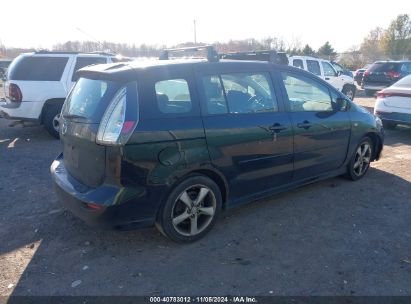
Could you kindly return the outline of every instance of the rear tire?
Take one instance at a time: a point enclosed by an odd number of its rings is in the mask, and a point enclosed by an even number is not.
[[[53,104],[52,105],[48,105],[46,109],[43,121],[45,128],[48,132],[51,135],[57,139],[59,139],[59,131],[60,125],[59,121],[60,113],[63,105]]]
[[[384,129],[390,130],[394,130],[396,128],[397,124],[393,122],[385,121],[383,119],[382,123],[383,121],[383,125]]]
[[[355,181],[360,179],[364,176],[368,170],[370,166],[373,155],[373,150],[374,148],[372,140],[368,137],[364,137],[360,142],[356,148],[350,162],[347,167],[347,171],[346,175],[350,180]]]
[[[172,190],[163,206],[160,210],[156,222],[156,227],[162,234],[174,241],[181,243],[191,243],[205,236],[213,227],[221,211],[222,203],[222,198],[220,190],[216,183],[209,178],[202,175],[191,175],[179,184]]]

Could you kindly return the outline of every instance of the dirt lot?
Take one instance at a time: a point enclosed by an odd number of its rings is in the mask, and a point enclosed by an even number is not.
[[[372,165],[367,177],[356,183],[340,178],[334,178],[225,213],[208,236],[195,244],[183,246],[170,243],[154,229],[126,232],[99,232],[91,229],[62,209],[51,188],[49,168],[51,162],[61,149],[60,143],[52,138],[40,127],[8,127],[8,122],[0,118],[0,295],[236,295],[411,295],[411,128],[401,127],[397,130],[387,132],[383,158]],[[356,102],[372,108],[374,98],[358,98]]]

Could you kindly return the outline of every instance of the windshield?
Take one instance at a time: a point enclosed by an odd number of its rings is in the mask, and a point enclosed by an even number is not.
[[[338,73],[338,71],[342,72],[345,71],[345,68],[338,64],[334,62],[332,62],[332,65]]]
[[[409,75],[405,77],[400,80],[393,85],[394,87],[409,88],[411,89],[411,75]]]
[[[115,94],[121,87],[121,83],[104,80],[97,80],[84,78],[80,78],[67,98],[64,105],[62,112],[63,117],[70,120],[92,123],[99,123],[109,103]]]

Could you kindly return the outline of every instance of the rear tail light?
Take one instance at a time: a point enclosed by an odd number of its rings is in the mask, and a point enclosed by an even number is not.
[[[391,71],[384,73],[391,78],[399,78],[401,74],[398,72],[394,71]]]
[[[363,76],[368,76],[370,73],[368,70],[364,72]]]
[[[18,85],[12,83],[10,84],[9,85],[9,99],[13,102],[21,102],[23,98],[22,93]]]
[[[96,142],[100,144],[111,145],[121,145],[125,144],[134,130],[137,124],[137,120],[126,120],[127,114],[127,91],[126,87],[122,87],[114,97],[110,104],[107,108],[101,121],[97,135]]]

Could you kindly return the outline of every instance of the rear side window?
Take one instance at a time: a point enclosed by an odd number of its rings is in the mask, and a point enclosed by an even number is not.
[[[301,59],[294,59],[293,62],[293,66],[299,68],[304,69],[303,62]]]
[[[64,70],[68,60],[68,57],[42,57],[22,57],[18,59],[14,62],[9,70],[8,78],[11,80],[36,81],[60,81]]]
[[[67,98],[62,111],[62,115],[68,119],[76,120],[84,122],[95,123],[99,123],[109,103],[122,86],[120,83],[111,81],[80,78],[75,85],[69,96]]]
[[[273,112],[278,111],[277,101],[270,84],[270,78],[268,73],[237,73],[230,74],[207,76],[203,77],[203,82],[206,98],[207,110],[208,114],[222,114],[229,113],[234,114],[245,113],[268,112]]]
[[[307,60],[307,70],[312,73],[318,76],[321,76],[321,72],[319,62],[314,60]]]
[[[100,57],[77,57],[73,75],[72,77],[72,81],[74,82],[78,80],[79,78],[75,72],[82,68],[90,65],[106,63],[107,62],[106,58]]]
[[[176,113],[186,113],[190,112],[192,107],[192,103],[188,84],[185,79],[171,79],[167,80],[159,81],[155,83],[155,88],[157,100],[157,104],[159,109],[161,113],[167,114]]]
[[[333,102],[327,87],[316,81],[307,77],[301,75],[289,74],[285,72],[282,75],[283,80],[287,93],[291,112],[302,112],[307,111],[312,112],[333,111]],[[334,99],[338,97],[335,93]]]
[[[401,72],[410,73],[411,73],[411,62],[405,62],[407,63],[403,63],[401,66]]]

